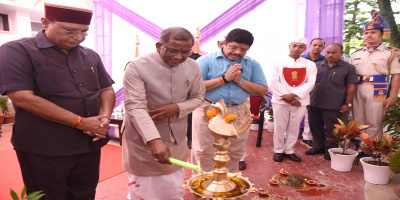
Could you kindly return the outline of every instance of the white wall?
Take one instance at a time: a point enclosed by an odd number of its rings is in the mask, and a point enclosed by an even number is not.
[[[34,6],[35,1],[31,0],[24,0],[10,1],[0,0],[0,13],[8,15],[9,25],[10,31],[0,31],[0,45],[8,41],[14,40],[25,37],[32,37],[31,25],[31,21],[36,22],[40,22],[40,19],[43,15],[43,4],[40,6]]]

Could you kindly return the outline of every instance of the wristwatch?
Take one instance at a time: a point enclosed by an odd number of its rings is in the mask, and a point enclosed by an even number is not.
[[[238,85],[240,85],[244,84],[244,79],[240,79],[238,82]]]
[[[347,105],[350,109],[352,107],[352,103],[348,103]]]

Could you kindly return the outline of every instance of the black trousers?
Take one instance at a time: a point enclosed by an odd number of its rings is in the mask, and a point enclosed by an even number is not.
[[[187,122],[187,138],[188,142],[191,142],[192,140],[192,113],[190,113],[189,115],[188,113]]]
[[[24,183],[26,184],[28,194],[35,191],[43,191],[45,194],[41,200],[94,200],[95,198],[96,189],[99,178],[100,150],[97,151],[69,156],[45,156],[26,152],[16,151],[22,174]]]
[[[348,114],[343,114],[338,110],[325,109],[309,106],[308,107],[308,116],[310,128],[313,138],[314,148],[321,149],[325,149],[325,154],[329,154],[328,149],[338,147],[338,144],[333,142],[328,141],[326,138],[331,138],[334,128],[334,124],[339,124],[337,118],[341,119],[345,124],[347,120]],[[326,130],[324,129],[326,125]]]

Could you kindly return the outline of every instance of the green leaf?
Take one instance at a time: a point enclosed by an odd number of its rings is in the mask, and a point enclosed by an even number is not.
[[[10,193],[13,199],[14,200],[19,200],[18,195],[11,189],[10,188]]]
[[[44,191],[37,191],[33,192],[29,194],[28,193],[27,200],[39,200],[46,194],[40,194]]]
[[[400,151],[396,152],[390,159],[389,162],[389,166],[391,171],[396,174],[399,173],[400,173]]]
[[[25,184],[24,183],[24,187],[21,193],[21,198],[22,200],[25,196],[26,192],[27,189]]]
[[[343,121],[338,118],[337,119],[342,127],[345,127],[346,126]]]
[[[395,129],[394,127],[395,132],[400,132],[400,124],[396,123],[398,124],[395,124]]]

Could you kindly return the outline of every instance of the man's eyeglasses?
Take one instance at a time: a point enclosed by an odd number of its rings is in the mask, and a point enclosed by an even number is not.
[[[241,49],[237,47],[233,46],[231,46],[228,44],[226,45],[228,49],[234,52],[238,50],[242,53],[245,54],[249,51],[251,50],[249,49]]]
[[[64,32],[66,36],[72,36],[70,37],[77,36],[80,34],[83,36],[81,37],[86,37],[87,35],[91,33],[91,31],[90,30],[82,31],[77,30],[71,31],[67,30],[64,28],[60,26],[55,22],[55,21],[49,20],[53,23],[58,27]]]
[[[191,50],[187,51],[180,51],[173,49],[166,48],[162,43],[162,47],[163,47],[165,51],[174,56],[178,56],[176,55],[181,54],[183,56],[189,56],[193,53],[192,52]]]

